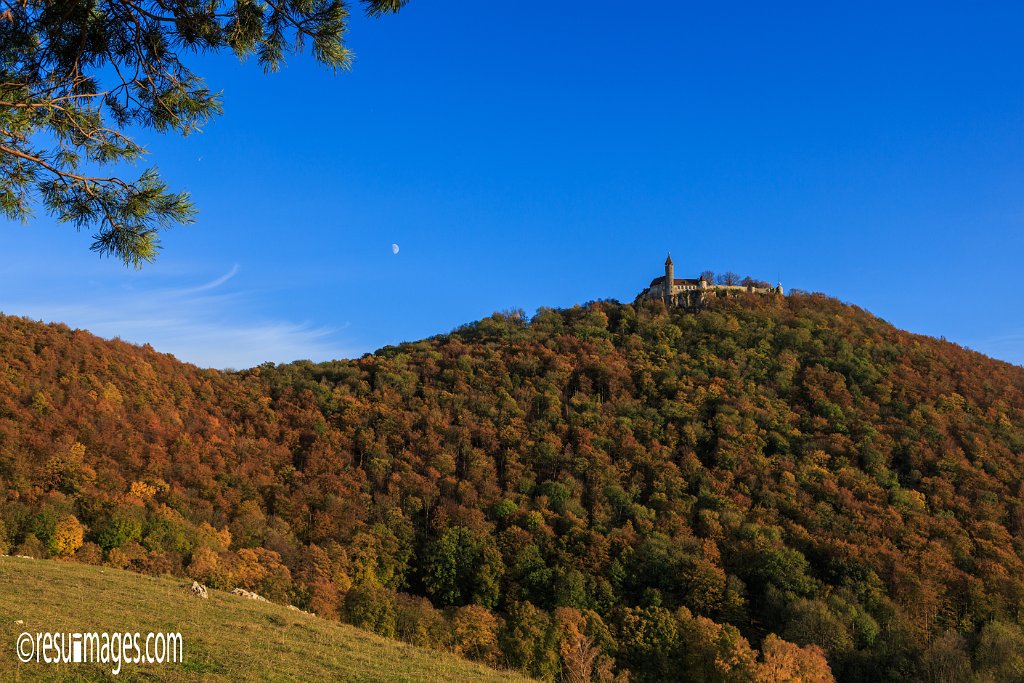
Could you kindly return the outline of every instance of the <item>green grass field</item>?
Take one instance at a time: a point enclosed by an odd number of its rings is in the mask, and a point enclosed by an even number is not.
[[[88,664],[20,663],[15,643],[22,632],[142,632],[181,632],[184,643],[184,664],[124,664],[117,678],[177,681],[189,680],[228,681],[266,680],[371,681],[495,681],[528,680],[514,674],[493,670],[450,654],[414,647],[344,625],[291,610],[281,605],[253,601],[211,590],[207,601],[191,597],[184,579],[151,577],[112,569],[65,562],[0,557],[0,680],[109,680],[111,667]]]

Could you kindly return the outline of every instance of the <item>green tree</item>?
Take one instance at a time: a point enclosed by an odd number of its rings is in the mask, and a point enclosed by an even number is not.
[[[95,539],[100,546],[108,551],[114,548],[119,548],[127,544],[141,539],[143,526],[141,512],[132,508],[115,508],[97,523]]]
[[[854,648],[854,640],[840,619],[830,610],[828,605],[821,600],[799,599],[790,604],[783,636],[787,640],[802,646],[812,644],[820,646],[831,655],[841,655]]]
[[[549,615],[528,602],[514,602],[508,605],[505,628],[501,635],[501,647],[510,665],[538,678],[554,678],[558,671],[557,634],[552,630]]]
[[[677,658],[680,635],[678,621],[669,610],[659,607],[647,607],[645,608],[628,608],[622,611],[619,626],[619,642],[623,661],[629,665],[631,671],[641,680],[671,680],[673,671],[679,670]]]
[[[75,0],[1,0],[0,5],[0,212],[12,219],[27,219],[38,202],[59,221],[94,230],[92,249],[136,267],[154,259],[159,248],[158,231],[173,225],[191,222],[196,212],[186,192],[172,192],[153,167],[133,179],[118,177],[118,164],[138,161],[146,151],[127,134],[132,127],[188,135],[221,112],[221,100],[186,63],[186,58],[199,52],[233,51],[240,59],[254,54],[265,71],[278,70],[286,55],[309,43],[314,58],[334,70],[348,68],[352,58],[344,40],[350,8],[345,0]],[[362,0],[371,16],[398,11],[409,0]]]
[[[1024,681],[1024,629],[1012,623],[1000,621],[993,621],[986,624],[981,630],[975,654],[975,670],[982,675],[982,680],[1005,681]]]
[[[468,528],[459,526],[449,528],[432,544],[427,561],[425,581],[429,592],[435,600],[446,606],[458,606],[473,603],[491,608],[497,604],[504,567],[500,553],[491,537],[475,534]]]
[[[397,613],[395,603],[395,594],[391,591],[375,584],[366,584],[352,587],[347,593],[344,603],[344,616],[349,623],[363,629],[369,630],[386,637],[392,637],[396,636],[397,620]]]

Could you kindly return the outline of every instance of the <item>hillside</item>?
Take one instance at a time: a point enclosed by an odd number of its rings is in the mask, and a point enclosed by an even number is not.
[[[263,366],[235,374],[196,369],[146,348],[99,340],[88,333],[0,317],[0,543],[18,555],[59,556],[147,573],[191,576],[215,588],[242,587],[382,634],[543,677],[666,679],[685,673],[690,680],[829,680],[828,667],[840,680],[1014,680],[1024,669],[1024,370],[948,343],[905,333],[860,309],[818,295],[747,296],[719,300],[699,314],[605,302],[533,316],[497,315],[447,334],[347,361]]]
[[[9,646],[21,633],[98,631],[181,632],[183,639],[184,663],[139,665],[122,663],[117,677],[131,680],[142,674],[149,680],[263,681],[271,671],[275,680],[308,681],[419,681],[432,680],[499,681],[527,680],[513,674],[501,673],[463,659],[395,642],[348,626],[299,613],[278,605],[248,600],[211,590],[208,600],[192,599],[183,580],[145,576],[120,570],[69,563],[0,557],[0,639],[6,645],[0,659],[0,678],[7,681],[54,680],[109,680],[112,667],[89,664],[20,664]]]

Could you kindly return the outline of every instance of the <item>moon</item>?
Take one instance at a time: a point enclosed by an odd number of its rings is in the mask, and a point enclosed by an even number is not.
[[[396,242],[391,245],[391,249],[393,253],[394,254],[398,254],[400,250],[399,246]]]

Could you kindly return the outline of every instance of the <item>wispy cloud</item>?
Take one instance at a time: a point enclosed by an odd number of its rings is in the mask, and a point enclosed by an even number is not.
[[[221,368],[246,368],[268,361],[285,362],[297,359],[324,360],[354,355],[339,342],[337,330],[302,322],[261,319],[256,291],[245,289],[235,278],[241,269],[236,263],[227,273],[199,285],[178,282],[173,286],[153,286],[148,282],[124,288],[96,287],[69,288],[59,292],[6,301],[3,305],[5,312],[86,329],[104,338],[118,338],[135,343],[149,343],[156,349],[201,366]]]
[[[208,283],[189,289],[184,290],[185,293],[196,293],[211,290],[221,286],[236,275],[239,271],[239,264],[235,263],[232,267],[229,272]]]

